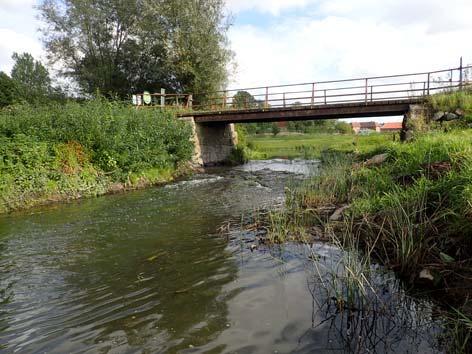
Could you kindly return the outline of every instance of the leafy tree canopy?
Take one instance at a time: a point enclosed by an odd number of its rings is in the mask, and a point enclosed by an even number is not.
[[[4,72],[0,72],[0,108],[8,106],[18,101],[19,99],[19,93],[18,88],[15,82]]]
[[[73,78],[85,93],[93,93],[97,90],[104,94],[116,94],[122,98],[136,92],[145,90],[156,91],[161,87],[174,92],[209,92],[219,90],[226,84],[228,64],[233,56],[228,47],[226,34],[229,25],[224,10],[224,0],[43,0],[39,6],[41,17],[47,25],[43,30],[43,38],[50,61],[60,63],[63,74]]]
[[[254,108],[258,106],[258,103],[256,99],[249,92],[245,91],[238,91],[233,97],[232,103],[235,108]]]
[[[48,70],[38,61],[34,59],[32,55],[28,53],[21,53],[23,54],[14,53],[12,57],[15,62],[11,74],[12,79],[16,82],[21,95],[26,101],[35,102],[43,101],[52,93],[51,82]]]

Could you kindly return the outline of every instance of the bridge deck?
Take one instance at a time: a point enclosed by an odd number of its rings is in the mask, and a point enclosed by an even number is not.
[[[460,67],[428,72],[315,82],[227,90],[216,92],[189,94],[166,94],[164,90],[155,94],[146,93],[134,95],[133,100],[138,107],[170,107],[187,110],[179,116],[192,116],[197,123],[223,122],[227,123],[250,122],[263,122],[349,118],[404,115],[412,104],[424,103],[433,95],[472,87],[472,83],[466,74],[468,70],[472,70],[472,66],[463,67],[461,62]]]
[[[377,101],[365,103],[352,103],[332,104],[309,106],[280,108],[261,108],[241,110],[229,110],[198,112],[187,112],[180,115],[181,117],[190,116],[194,117],[195,123],[209,123],[214,122],[237,123],[291,121],[292,120],[316,120],[366,117],[393,116],[403,115],[408,111],[411,104],[417,104],[424,103],[426,99],[420,98],[412,99]]]

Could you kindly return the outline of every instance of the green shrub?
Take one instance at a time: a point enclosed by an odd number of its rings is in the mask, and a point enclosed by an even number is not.
[[[90,152],[92,162],[101,169],[113,175],[115,179],[126,180],[129,174],[152,168],[163,168],[174,167],[178,162],[189,160],[193,150],[191,139],[191,128],[185,123],[176,119],[174,114],[170,112],[154,110],[139,110],[119,102],[112,102],[101,99],[96,99],[82,104],[70,102],[63,105],[53,104],[36,107],[25,105],[14,106],[7,110],[0,112],[0,136],[13,138],[21,133],[42,142],[66,143],[77,142]]]

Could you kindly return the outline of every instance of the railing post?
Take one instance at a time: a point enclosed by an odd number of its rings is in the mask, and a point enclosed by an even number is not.
[[[463,91],[462,90],[463,82],[463,59],[461,56],[460,60],[460,64],[459,71],[460,69],[459,86],[459,90]]]
[[[324,89],[324,103],[326,106],[327,102],[327,91],[328,90]]]
[[[193,105],[193,96],[191,93],[189,96],[188,94],[187,104],[187,108],[190,108],[191,109]]]
[[[426,95],[426,82],[423,82],[423,97],[427,96]]]
[[[166,90],[165,89],[161,89],[160,104],[160,105],[163,109],[165,106],[165,94]]]
[[[366,77],[365,82],[365,102],[367,105],[368,101],[368,80]]]
[[[270,88],[266,87],[265,100],[265,108],[268,108],[269,92],[268,94],[269,89]]]
[[[451,69],[450,74],[450,88],[452,91],[453,87],[453,71],[454,73],[453,69]]]
[[[373,102],[373,87],[371,84],[370,89],[370,101]]]
[[[227,91],[224,91],[223,100],[223,109],[226,109],[227,101]]]
[[[431,73],[428,73],[427,89],[427,96],[430,96],[430,81]]]
[[[311,104],[312,108],[314,106],[315,96],[315,83],[312,83],[312,89]]]
[[[286,105],[286,94],[284,91],[283,96],[283,106],[285,109]]]

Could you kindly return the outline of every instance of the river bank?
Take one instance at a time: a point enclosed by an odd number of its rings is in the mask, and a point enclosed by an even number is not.
[[[453,351],[458,353],[471,350],[472,306],[469,298],[472,291],[472,174],[472,132],[468,130],[454,130],[447,133],[436,131],[417,135],[414,142],[407,144],[393,142],[357,153],[332,150],[324,155],[323,164],[319,174],[313,176],[300,186],[286,190],[286,208],[257,217],[255,223],[249,226],[268,230],[265,242],[280,243],[291,241],[311,242],[322,239],[351,251],[361,252],[366,264],[374,260],[392,269],[408,284],[434,296],[450,312],[456,330],[457,344]],[[351,273],[351,281],[359,288],[369,287],[363,274],[369,272],[369,266]]]
[[[175,112],[156,110],[138,110],[123,103],[97,99],[81,103],[71,102],[63,104],[51,104],[33,107],[28,105],[13,106],[0,110],[0,213],[58,201],[64,201],[113,193],[169,182],[189,172],[188,164],[193,152],[190,127],[175,118]]]

